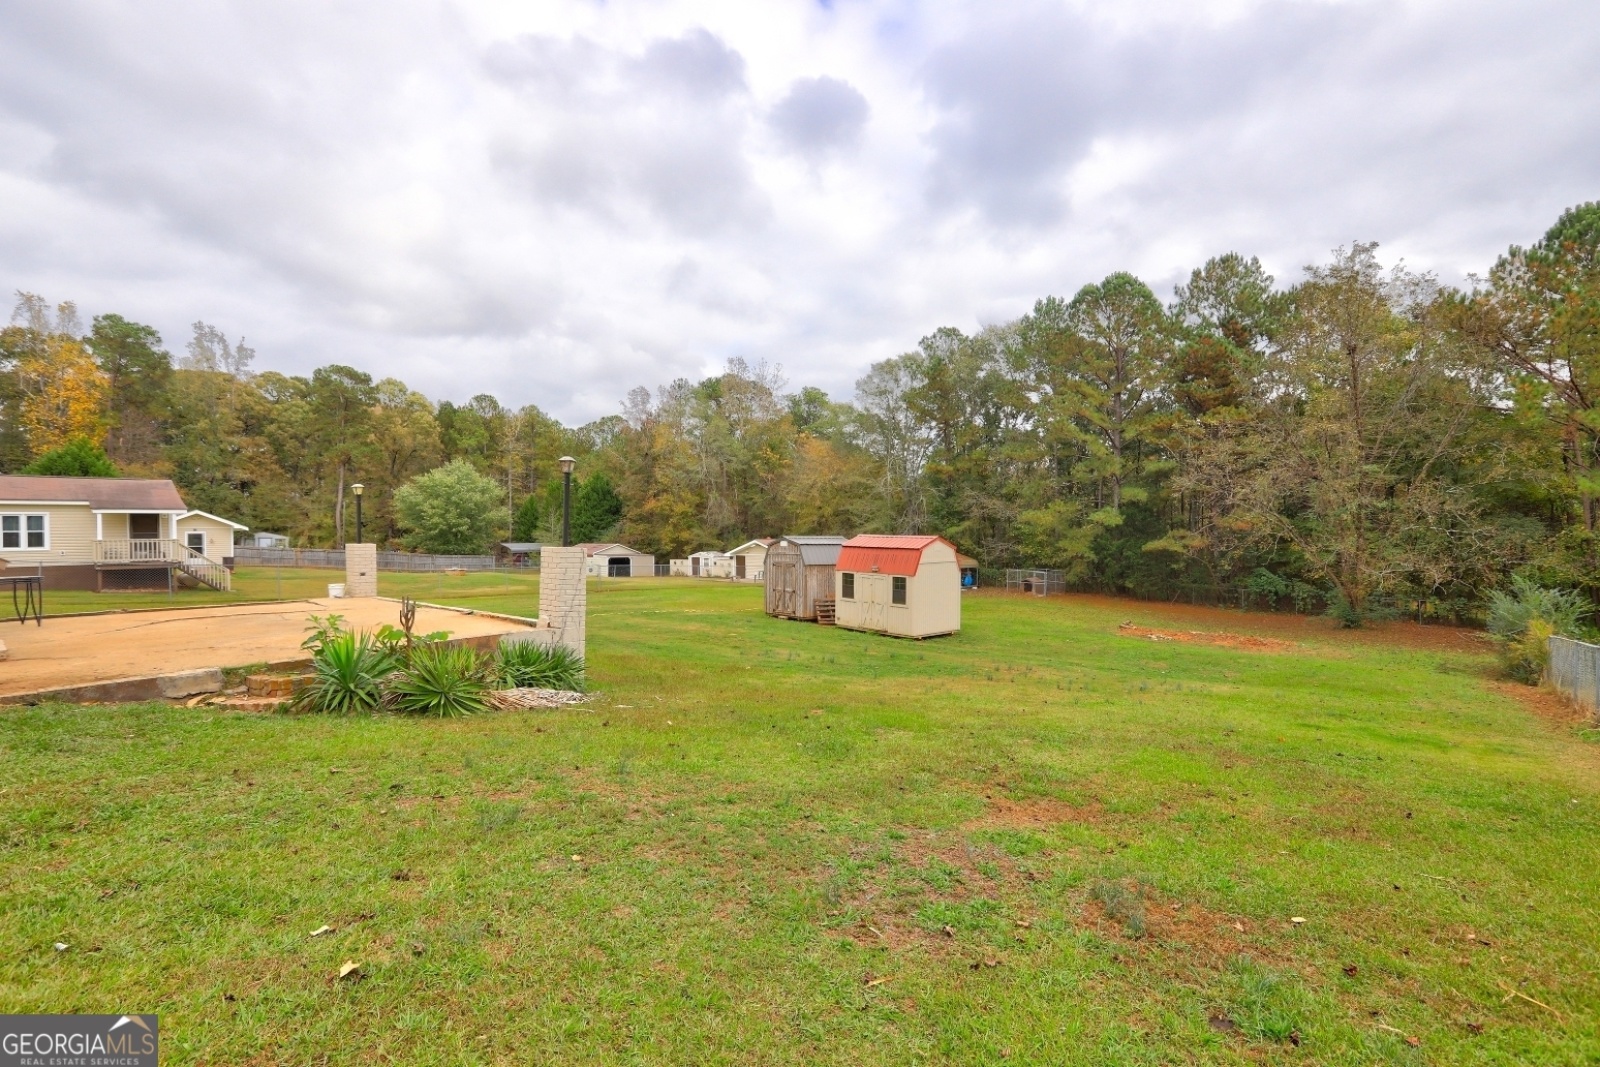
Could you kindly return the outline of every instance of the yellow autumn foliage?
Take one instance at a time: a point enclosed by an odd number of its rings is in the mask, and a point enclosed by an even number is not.
[[[16,369],[20,390],[19,421],[34,455],[54,450],[80,438],[102,445],[106,433],[109,392],[109,379],[96,363],[87,347],[78,338],[62,334],[48,335],[19,360]]]

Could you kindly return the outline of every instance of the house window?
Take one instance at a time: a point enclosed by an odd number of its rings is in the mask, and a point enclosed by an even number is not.
[[[40,514],[7,514],[0,517],[0,549],[44,549],[48,548],[47,523],[47,516]]]
[[[188,548],[203,555],[205,552],[205,535],[203,531],[191,531],[186,533],[185,538],[185,542]]]
[[[896,605],[905,605],[907,601],[907,578],[903,576],[893,576],[892,581],[892,603]]]
[[[854,599],[855,574],[847,572],[842,574],[841,593],[841,599]]]

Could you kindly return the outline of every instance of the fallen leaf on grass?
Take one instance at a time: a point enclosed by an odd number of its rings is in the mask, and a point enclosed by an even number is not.
[[[334,932],[335,928],[329,925],[324,925],[311,932],[310,936],[314,938],[322,936],[329,933]]]
[[[1290,922],[1295,925],[1300,925],[1305,923],[1308,921],[1303,917],[1291,917]]]
[[[339,967],[338,976],[341,980],[354,976],[359,977],[360,965],[353,961],[347,961]]]
[[[1031,928],[1031,921],[1027,920],[1016,920],[1016,926],[1023,929],[1027,929]]]
[[[1238,932],[1244,932],[1244,927],[1241,922],[1235,921],[1231,926]]]
[[[948,924],[943,926],[942,932],[946,937],[951,938],[955,937],[956,932],[954,928]]]
[[[1353,965],[1347,965],[1342,969],[1347,976],[1355,977],[1358,973],[1358,966],[1351,964]]]
[[[893,980],[893,976],[881,976],[883,977],[871,978],[864,983],[867,988],[873,988],[889,982]]]
[[[56,942],[53,947],[56,952],[64,952],[70,948],[69,944],[62,942]]]

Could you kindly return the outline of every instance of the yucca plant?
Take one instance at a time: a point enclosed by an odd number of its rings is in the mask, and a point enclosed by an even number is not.
[[[585,691],[585,668],[583,658],[565,645],[539,645],[527,642],[500,645],[496,660],[496,671],[502,684],[508,688],[537,688],[581,692]]]
[[[387,686],[389,704],[395,711],[439,717],[458,717],[487,710],[486,696],[493,687],[491,672],[481,657],[471,648],[433,644],[415,646],[409,664],[394,675]]]
[[[382,702],[384,680],[398,667],[394,657],[375,644],[369,635],[334,631],[324,635],[313,656],[313,682],[295,699],[296,710],[329,714],[356,714],[375,710]]]

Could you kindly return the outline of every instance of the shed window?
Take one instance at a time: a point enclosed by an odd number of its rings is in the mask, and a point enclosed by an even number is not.
[[[192,550],[204,554],[206,546],[205,543],[205,535],[203,531],[191,531],[186,533],[185,538],[186,547]]]
[[[855,574],[847,572],[842,574],[841,595],[842,599],[854,599],[855,585]]]
[[[907,601],[907,578],[903,576],[893,576],[892,581],[892,603],[896,605],[905,605]]]
[[[47,517],[42,514],[23,515],[19,514],[0,515],[0,548],[13,549],[44,549],[48,547],[47,532]]]

